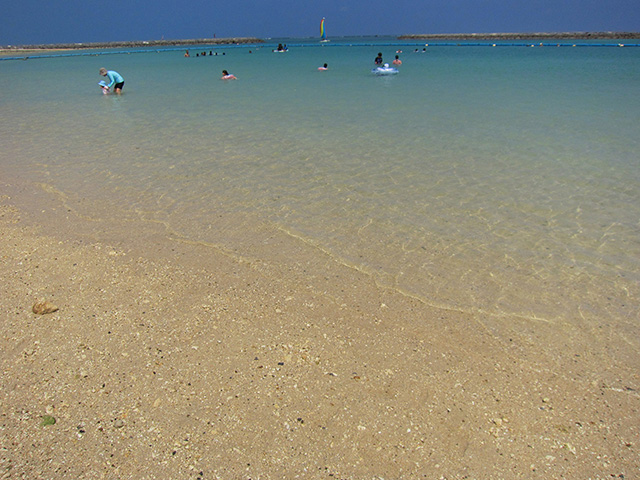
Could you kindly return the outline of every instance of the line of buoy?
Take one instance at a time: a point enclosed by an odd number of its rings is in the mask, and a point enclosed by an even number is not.
[[[396,47],[400,46],[407,47],[489,47],[503,46],[518,47],[640,47],[640,43],[623,44],[621,43],[614,44],[604,43],[593,44],[583,43],[497,43],[479,43],[461,42],[457,43],[441,42],[436,43],[419,44],[413,43],[343,43],[321,44],[288,44],[288,47],[337,47],[352,46],[363,47],[382,47],[387,46]]]
[[[640,47],[640,43],[531,43],[476,43],[462,42],[458,43],[439,42],[426,44],[406,43],[357,43],[305,44],[289,44],[288,47],[298,48],[317,47],[429,47],[556,47]],[[246,48],[259,49],[263,48],[272,49],[272,44],[243,44],[241,45],[193,45],[184,45],[179,47],[138,49],[134,50],[94,51],[86,51],[74,53],[43,54],[0,57],[0,61],[9,60],[19,60],[84,56],[117,55],[127,54],[156,53],[179,51],[187,49],[223,49]]]

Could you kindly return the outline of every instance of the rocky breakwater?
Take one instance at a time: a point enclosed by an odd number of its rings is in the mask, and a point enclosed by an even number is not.
[[[31,51],[50,50],[67,50],[90,49],[129,48],[158,47],[171,47],[199,45],[225,45],[265,43],[262,39],[247,37],[239,37],[237,38],[190,39],[168,40],[134,41],[102,42],[84,43],[69,43],[15,46],[11,45],[0,47],[6,51],[22,51],[27,50]]]
[[[402,35],[397,38],[404,40],[422,40],[426,39],[439,40],[524,40],[557,39],[589,39],[593,40],[602,39],[640,39],[640,32],[543,32],[541,33],[481,33],[449,34],[412,34]]]

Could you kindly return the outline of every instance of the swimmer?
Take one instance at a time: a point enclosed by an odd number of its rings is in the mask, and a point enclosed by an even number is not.
[[[395,65],[401,65],[402,63],[402,61],[400,60],[398,55],[396,55],[395,58],[392,63]]]
[[[383,63],[382,53],[380,51],[377,56],[374,60],[375,65],[382,65]]]
[[[320,67],[318,67],[319,72],[320,71],[323,71],[328,70],[328,64],[326,63],[324,63],[324,65]]]
[[[224,70],[222,71],[223,75],[221,78],[221,79],[226,80],[235,80],[238,78],[234,76],[235,75],[229,73],[227,70]]]

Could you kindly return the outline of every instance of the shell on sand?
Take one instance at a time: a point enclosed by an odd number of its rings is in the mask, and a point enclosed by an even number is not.
[[[52,303],[48,301],[42,301],[34,304],[32,308],[33,313],[42,315],[45,314],[54,312],[58,310],[58,307]]]

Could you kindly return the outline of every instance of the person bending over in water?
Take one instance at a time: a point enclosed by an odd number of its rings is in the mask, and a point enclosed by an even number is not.
[[[221,79],[226,80],[234,80],[238,78],[234,76],[235,75],[229,73],[227,70],[224,70],[222,71],[223,75],[221,78]]]
[[[115,94],[120,94],[124,85],[124,80],[122,76],[118,73],[114,71],[109,71],[105,68],[100,68],[99,73],[103,76],[108,77],[110,81],[106,86],[107,89],[110,89],[113,85]]]

